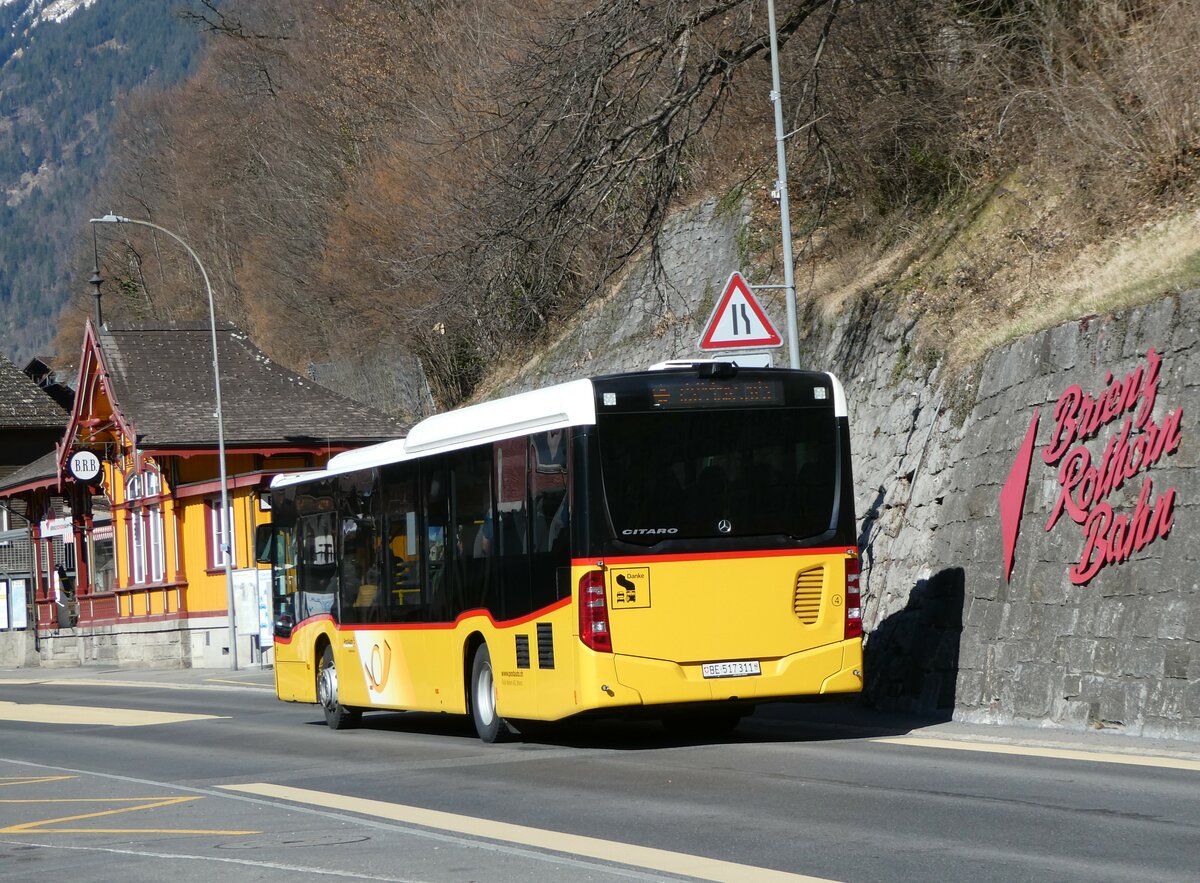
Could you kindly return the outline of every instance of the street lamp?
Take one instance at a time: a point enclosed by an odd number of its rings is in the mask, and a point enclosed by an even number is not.
[[[789,199],[788,194],[785,140],[778,56],[778,44],[774,0],[768,0],[768,10],[772,75],[772,89],[770,96],[774,109],[778,179],[777,184],[781,217],[781,229],[786,295],[787,329],[789,364],[792,369],[799,368],[796,297],[793,265]]]
[[[110,214],[92,219],[90,223],[132,224],[152,228],[172,238],[182,246],[195,262],[203,278],[208,299],[212,345],[212,363],[214,375],[221,499],[222,547],[227,590],[230,666],[232,670],[238,670],[237,653],[237,640],[231,546],[232,528],[230,520],[220,377],[214,299],[208,276],[199,258],[190,246],[178,235],[152,222]]]

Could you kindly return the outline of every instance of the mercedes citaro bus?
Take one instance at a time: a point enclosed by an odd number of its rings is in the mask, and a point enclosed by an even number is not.
[[[863,684],[862,631],[847,408],[841,384],[829,373],[747,368],[709,360],[581,380],[446,412],[418,423],[406,437],[339,454],[321,471],[278,476],[272,481],[272,523],[258,540],[260,562],[272,564],[276,686],[282,700],[319,704],[335,730],[355,724],[365,710],[405,710],[470,715],[483,741],[503,740],[525,721],[554,721],[582,714],[648,714],[667,723],[712,732],[731,728],[759,701],[860,691]]]

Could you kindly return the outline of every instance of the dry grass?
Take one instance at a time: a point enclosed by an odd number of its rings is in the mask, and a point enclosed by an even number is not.
[[[1071,181],[1021,169],[1006,175],[1000,182],[963,197],[956,206],[895,226],[880,226],[870,237],[859,234],[859,219],[831,219],[827,234],[810,256],[807,273],[797,272],[800,298],[809,298],[827,318],[839,313],[847,302],[866,296],[895,300],[902,314],[916,318],[915,348],[946,362],[946,376],[962,376],[989,351],[1018,337],[1086,315],[1111,313],[1200,285],[1200,207],[1188,199],[1165,200],[1140,210],[1146,217],[1135,224],[1098,227]]]

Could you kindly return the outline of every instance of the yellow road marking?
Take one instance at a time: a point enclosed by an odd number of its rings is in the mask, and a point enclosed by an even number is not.
[[[1200,771],[1200,760],[1163,756],[1140,755],[1035,746],[1012,745],[996,743],[919,737],[881,737],[872,741],[892,744],[953,750],[1105,763],[1194,771]]]
[[[261,833],[257,831],[147,828],[143,829],[83,828],[49,827],[63,823],[176,805],[202,799],[196,795],[164,798],[73,798],[37,800],[2,800],[0,803],[18,804],[39,803],[104,803],[139,802],[139,805],[27,822],[0,828],[0,834],[61,833],[103,833],[107,834],[122,833],[158,834],[245,835]]]
[[[101,708],[65,705],[28,704],[0,701],[0,720],[34,723],[80,725],[102,725],[123,727],[142,726],[194,721],[218,719],[218,716],[201,714],[185,714],[113,708]]]
[[[74,776],[38,776],[36,777],[0,777],[0,787],[11,785],[40,784],[77,778]]]
[[[602,839],[564,833],[416,807],[266,783],[218,786],[222,789],[377,817],[408,824],[611,862],[705,880],[740,883],[832,883],[825,879]]]

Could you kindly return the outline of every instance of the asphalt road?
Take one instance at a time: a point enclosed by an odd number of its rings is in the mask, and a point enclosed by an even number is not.
[[[869,714],[851,705],[776,705],[763,708],[726,742],[680,743],[653,723],[599,723],[542,729],[516,744],[480,744],[466,720],[431,715],[369,714],[357,731],[329,732],[315,708],[275,701],[268,672],[131,672],[26,670],[0,671],[0,877],[7,881],[161,881],[350,879],[424,881],[696,879],[881,881],[916,880],[1192,881],[1200,878],[1200,747],[1109,736],[935,724]]]

